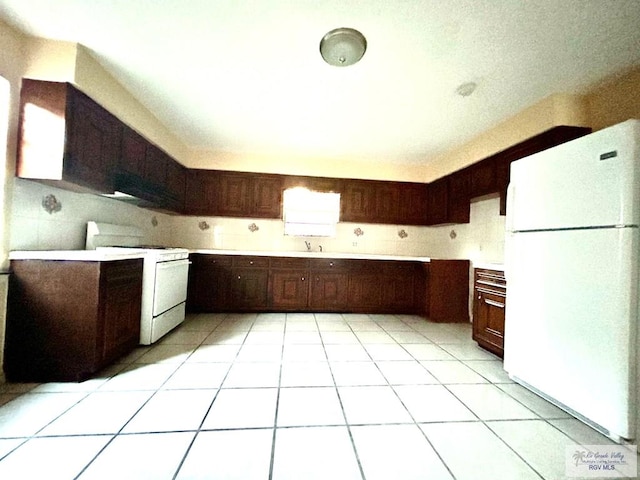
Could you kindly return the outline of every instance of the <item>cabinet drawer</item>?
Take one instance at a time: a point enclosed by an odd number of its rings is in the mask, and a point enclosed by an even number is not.
[[[203,254],[201,255],[195,255],[191,258],[195,265],[201,265],[223,267],[230,267],[232,264],[232,257],[228,256]]]
[[[270,260],[270,264],[271,268],[282,269],[297,269],[306,270],[308,267],[308,259],[304,258],[288,257],[272,257]]]
[[[236,268],[269,268],[269,257],[253,256],[238,256],[232,258],[232,266]]]
[[[384,274],[396,276],[407,275],[411,275],[419,268],[419,264],[413,262],[405,261],[391,261],[387,262],[382,262],[382,271]]]
[[[475,269],[475,287],[487,291],[494,291],[497,293],[505,295],[506,290],[506,280],[504,274],[505,273],[501,271],[484,269]]]
[[[328,258],[326,259],[315,258],[310,260],[310,270],[346,271],[348,266],[348,261],[341,259],[332,259]]]

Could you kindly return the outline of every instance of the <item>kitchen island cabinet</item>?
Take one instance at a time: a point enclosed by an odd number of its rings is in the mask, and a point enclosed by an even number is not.
[[[12,273],[8,301],[4,373],[9,381],[29,382],[78,381],[86,379],[121,356],[126,354],[139,344],[141,309],[143,259],[104,261],[11,260]]]
[[[501,357],[504,353],[504,336],[506,292],[506,280],[503,271],[483,268],[474,268],[473,331],[473,339],[482,347]]]

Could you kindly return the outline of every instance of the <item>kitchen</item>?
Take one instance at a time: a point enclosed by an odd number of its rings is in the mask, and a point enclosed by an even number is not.
[[[99,197],[78,194],[33,182],[12,179],[10,174],[6,181],[8,198],[13,197],[13,209],[4,213],[13,220],[5,222],[5,250],[84,249],[86,222],[96,219],[108,223],[134,224],[146,232],[145,242],[176,245],[194,249],[211,248],[276,251],[306,250],[303,240],[283,237],[281,220],[245,219],[218,217],[177,217],[142,209]],[[558,125],[588,126],[596,130],[629,118],[639,116],[638,67],[618,73],[614,78],[578,95],[557,93],[519,110],[505,120],[439,158],[427,167],[412,166],[369,168],[371,179],[429,182]],[[28,51],[24,58],[2,58],[11,86],[11,111],[17,112],[17,89],[22,75],[74,82],[117,116],[127,118],[142,133],[177,158],[191,158],[190,167],[203,168],[208,157],[204,152],[185,153],[179,141],[114,80],[83,46],[30,38],[3,24],[3,37],[15,47],[3,51]],[[499,200],[496,196],[471,203],[470,223],[431,227],[358,223],[339,224],[337,237],[321,241],[326,252],[364,253],[470,259],[476,262],[501,263],[504,255],[504,217],[499,215]],[[226,165],[223,155],[211,168],[318,176],[333,176],[329,172],[339,172],[343,178],[360,178],[361,164],[329,161],[305,165],[284,159],[277,164],[269,164],[260,169],[246,158],[233,158]],[[13,166],[18,116],[13,114],[10,118],[9,164]],[[58,211],[47,212],[41,205],[46,196],[53,205],[61,205]],[[408,236],[402,239],[397,233],[403,229]],[[257,230],[248,229],[254,223]]]

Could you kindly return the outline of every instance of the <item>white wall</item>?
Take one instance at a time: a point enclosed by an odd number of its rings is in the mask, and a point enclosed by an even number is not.
[[[172,216],[143,209],[115,200],[89,194],[82,194],[59,189],[35,182],[14,178],[10,246],[10,250],[52,250],[85,249],[86,227],[88,221],[92,220],[101,222],[135,226],[145,230],[144,244],[164,244],[168,242],[172,225]],[[53,194],[61,205],[60,211],[49,213],[42,206],[43,198]],[[154,216],[157,221],[157,226],[152,225]]]
[[[426,256],[437,258],[468,259],[479,262],[501,263],[504,255],[504,217],[499,215],[499,200],[497,196],[472,202],[470,224],[432,227],[346,223],[339,223],[336,238],[310,238],[286,237],[283,233],[283,222],[279,220],[246,219],[215,217],[177,217],[173,219],[172,244],[194,249],[215,249],[277,251],[306,251],[305,240],[311,241],[313,251],[318,251],[321,244],[324,252],[386,254],[395,255]],[[407,235],[404,239],[398,234],[402,229]],[[358,228],[364,233],[359,236],[353,232]],[[206,222],[209,228],[201,229],[201,222]],[[252,224],[259,228],[255,232],[249,228]],[[455,231],[455,238],[451,238],[451,231]]]
[[[336,238],[304,238],[283,236],[283,221],[243,218],[173,216],[132,206],[119,201],[94,195],[66,191],[28,180],[14,178],[10,246],[10,250],[84,249],[86,234],[86,223],[91,220],[135,226],[145,231],[144,243],[178,246],[194,249],[219,249],[272,251],[281,252],[306,250],[304,240],[309,240],[315,252],[322,244],[324,252],[428,256],[434,258],[469,259],[478,262],[501,263],[503,259],[505,218],[499,215],[499,200],[496,196],[472,202],[470,224],[425,227],[355,223],[339,223]],[[49,214],[42,206],[43,198],[53,194],[62,205],[60,211]],[[210,228],[200,229],[201,222],[205,222]],[[249,228],[252,224],[259,228],[255,232]],[[402,230],[408,235],[403,238],[398,234]],[[364,233],[356,236],[355,229],[359,229]]]

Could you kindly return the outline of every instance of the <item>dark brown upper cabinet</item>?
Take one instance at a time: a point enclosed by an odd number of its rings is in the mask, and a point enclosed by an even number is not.
[[[185,210],[187,214],[196,215],[265,218],[280,218],[282,214],[281,200],[284,182],[282,176],[278,175],[260,174],[207,170],[194,170],[190,169],[187,173],[185,200]]]
[[[147,140],[132,129],[125,126],[123,132],[121,153],[114,181],[114,189],[134,196],[149,204],[141,204],[152,208],[160,208],[175,212],[182,212],[184,205],[184,196],[186,169],[162,150]]]
[[[341,221],[360,222],[388,224],[426,225],[427,221],[427,184],[401,182],[356,180],[344,180],[341,201]]]
[[[361,180],[346,180],[341,193],[341,211],[340,220],[347,222],[369,222],[373,223],[377,220],[376,209],[376,194],[373,182]]]
[[[20,103],[19,135],[16,170],[17,177],[38,180],[71,190],[109,193],[113,193],[113,173],[120,150],[122,128],[118,120],[90,98],[68,83],[23,79],[22,83]]]
[[[427,185],[416,183],[399,183],[399,200],[397,221],[393,223],[408,225],[426,225],[428,217],[428,208]]]
[[[219,178],[219,171],[196,169],[188,169],[186,173],[185,202],[185,213],[189,215],[217,215],[217,202]]]
[[[448,181],[446,176],[433,182],[428,185],[428,217],[427,224],[430,225],[444,224],[449,222],[448,217],[449,192]]]

